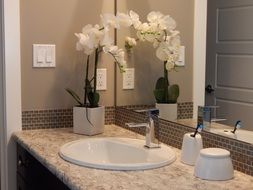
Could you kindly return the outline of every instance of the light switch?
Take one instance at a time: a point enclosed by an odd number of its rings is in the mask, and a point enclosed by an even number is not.
[[[33,44],[33,67],[40,67],[38,68],[45,67],[54,67],[56,66],[55,57],[55,45],[53,44]]]
[[[43,63],[45,58],[45,53],[44,49],[38,49],[37,62],[39,63]]]
[[[180,46],[179,53],[179,58],[177,62],[176,63],[177,66],[183,66],[181,67],[185,66],[185,46]]]
[[[46,62],[48,63],[52,63],[53,62],[52,55],[53,52],[52,52],[51,48],[47,48],[46,55]]]
[[[135,76],[134,71],[135,71],[134,68],[127,68],[123,74],[123,89],[134,89],[134,81],[135,79],[134,74]]]

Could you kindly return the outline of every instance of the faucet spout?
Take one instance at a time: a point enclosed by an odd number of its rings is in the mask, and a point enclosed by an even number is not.
[[[131,128],[136,128],[143,127],[147,127],[148,123],[126,123],[125,125]]]
[[[145,145],[143,145],[147,148],[158,148],[160,147],[159,143],[159,139],[158,138],[158,143],[155,143],[155,137],[154,122],[153,118],[155,115],[149,113],[148,116],[148,122],[146,123],[128,123],[124,124],[128,127],[133,128],[145,127],[146,128],[145,141]]]

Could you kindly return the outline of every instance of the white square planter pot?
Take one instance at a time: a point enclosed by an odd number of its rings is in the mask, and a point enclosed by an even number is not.
[[[159,109],[159,117],[162,119],[166,120],[173,121],[177,119],[177,103],[175,104],[164,104],[156,103],[156,108]]]
[[[100,134],[104,132],[105,112],[105,107],[103,106],[102,106],[95,108],[75,107],[73,109],[73,132],[78,134],[89,135],[93,135]],[[86,114],[86,110],[87,112],[87,117]],[[87,119],[88,117],[89,121]]]

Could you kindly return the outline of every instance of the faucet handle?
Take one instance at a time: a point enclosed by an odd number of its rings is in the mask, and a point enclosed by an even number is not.
[[[159,109],[155,108],[151,108],[153,109],[148,109],[147,112],[148,115],[155,116],[159,116]]]
[[[146,117],[159,116],[159,109],[155,108],[150,108],[152,109],[147,109],[135,110],[136,112],[140,113],[144,113],[148,116]]]
[[[222,118],[213,118],[212,117],[211,122],[217,122],[226,121],[228,119]]]
[[[132,128],[146,127],[147,127],[148,124],[146,123],[125,123],[126,126]]]

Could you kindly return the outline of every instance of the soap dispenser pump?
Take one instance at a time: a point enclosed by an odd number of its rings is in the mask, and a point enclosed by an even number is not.
[[[182,149],[181,158],[181,162],[182,162],[188,165],[195,165],[195,163],[198,157],[200,150],[203,149],[203,144],[201,135],[198,133],[203,129],[203,125],[198,125],[194,133],[186,133],[183,138]]]

